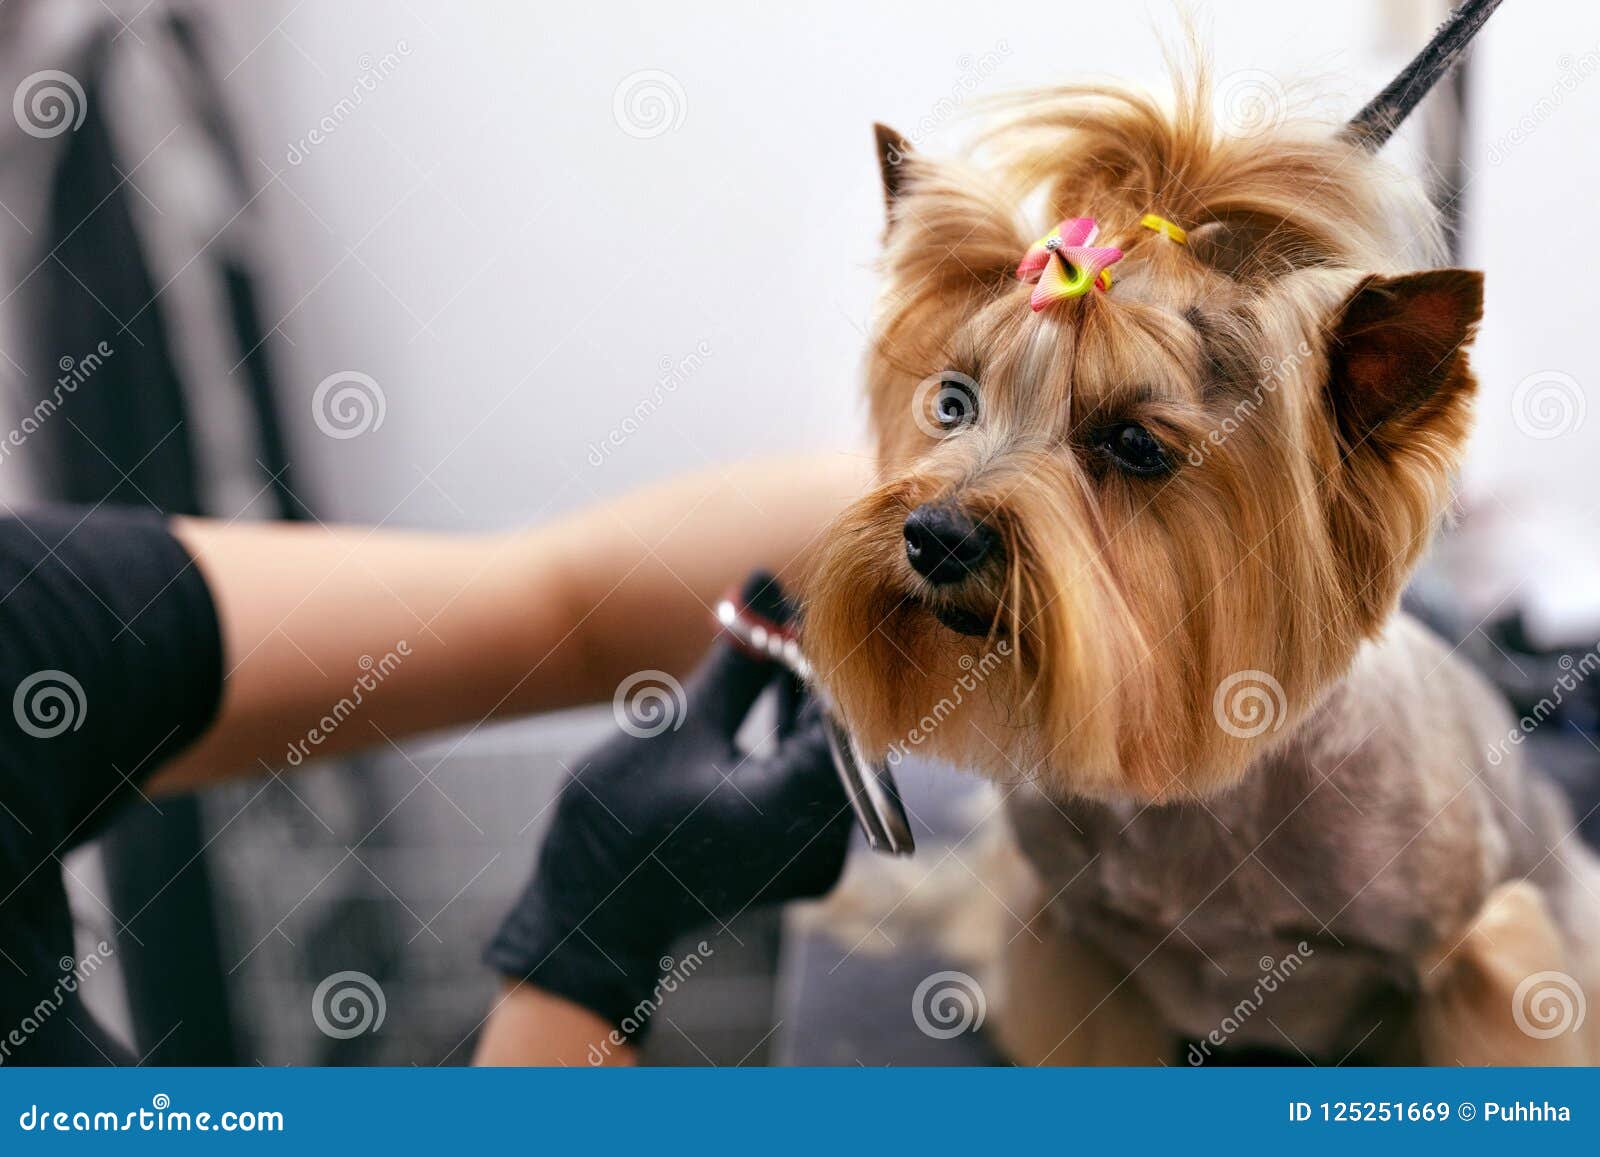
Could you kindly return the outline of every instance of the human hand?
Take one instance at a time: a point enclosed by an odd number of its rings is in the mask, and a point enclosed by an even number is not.
[[[591,754],[564,785],[532,878],[487,949],[487,962],[514,980],[525,980],[561,995],[620,1025],[652,990],[660,975],[659,961],[676,937],[702,923],[724,924],[752,905],[820,895],[832,887],[841,872],[851,827],[851,811],[834,772],[819,711],[776,665],[746,655],[723,638],[688,683],[681,723],[648,738],[620,732]],[[745,756],[733,739],[759,694],[776,681],[783,683],[777,749],[768,756]],[[772,581],[755,575],[742,592],[745,602],[776,622],[788,617],[780,594]]]

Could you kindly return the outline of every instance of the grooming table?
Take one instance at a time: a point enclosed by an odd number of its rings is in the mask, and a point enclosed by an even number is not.
[[[941,1040],[922,1032],[913,1016],[913,997],[919,984],[934,973],[962,967],[922,945],[858,951],[804,922],[789,921],[781,955],[771,1059],[774,1064],[849,1066],[917,1065],[922,1066],[991,1065],[1004,1063],[983,1032],[966,1031]],[[918,846],[912,863],[933,864],[971,829],[970,801],[986,788],[977,781],[946,768],[908,759],[894,770]],[[851,856],[872,856],[858,830]]]

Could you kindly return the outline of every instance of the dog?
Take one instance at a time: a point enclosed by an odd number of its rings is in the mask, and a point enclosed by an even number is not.
[[[996,781],[1005,797],[1010,847],[1034,896],[1007,905],[1033,916],[1004,952],[1000,1042],[1018,1063],[1106,1064],[1207,1063],[1260,1048],[1321,1063],[1596,1063],[1600,1040],[1584,1009],[1600,983],[1600,863],[1576,838],[1564,799],[1501,740],[1517,727],[1492,687],[1397,606],[1404,585],[1443,517],[1471,425],[1475,382],[1467,353],[1483,308],[1480,273],[1440,267],[1440,228],[1418,187],[1349,135],[1290,120],[1241,137],[1216,125],[1204,67],[1194,66],[1172,105],[1120,86],[1069,86],[995,101],[966,153],[931,159],[881,125],[876,138],[888,211],[881,300],[865,369],[879,480],[829,531],[808,582],[803,642],[838,712],[869,751],[920,750]]]

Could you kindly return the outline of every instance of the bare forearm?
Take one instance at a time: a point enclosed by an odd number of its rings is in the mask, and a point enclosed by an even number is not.
[[[711,635],[709,606],[724,588],[758,565],[791,577],[804,563],[811,540],[864,481],[858,459],[838,456],[753,463],[664,483],[529,531],[493,536],[452,536],[365,529],[180,521],[175,531],[196,558],[219,607],[228,673],[221,716],[206,738],[154,778],[157,789],[183,789],[240,769],[279,766],[436,728],[606,699],[625,675],[643,668],[684,671]]]
[[[612,1026],[588,1010],[529,984],[507,983],[486,1019],[472,1063],[481,1066],[625,1066],[637,1063],[636,1051]]]

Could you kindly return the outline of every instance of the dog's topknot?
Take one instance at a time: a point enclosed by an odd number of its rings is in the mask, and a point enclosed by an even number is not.
[[[1249,133],[1235,134],[1217,120],[1208,69],[1198,63],[1175,77],[1175,99],[1169,109],[1148,94],[1117,86],[1068,86],[997,100],[975,146],[987,170],[1006,183],[1014,198],[1042,191],[1047,219],[1079,214],[1100,219],[1104,237],[1138,238],[1137,224],[1144,212],[1158,212],[1192,231],[1213,223],[1247,230],[1266,248],[1240,272],[1257,273],[1321,263],[1338,263],[1378,271],[1429,264],[1438,253],[1432,213],[1408,182],[1385,162],[1340,137],[1328,123],[1286,116]]]
[[[948,300],[951,291],[999,293],[1011,288],[1016,261],[1045,228],[1066,217],[1093,217],[1100,223],[1100,242],[1133,251],[1162,241],[1138,224],[1146,213],[1157,213],[1189,231],[1192,252],[1220,271],[1248,283],[1319,265],[1384,273],[1433,266],[1443,252],[1436,216],[1412,179],[1340,134],[1334,123],[1285,115],[1249,133],[1233,133],[1216,117],[1209,69],[1197,61],[1175,70],[1171,103],[1134,88],[1105,84],[1073,84],[994,98],[974,106],[974,133],[966,150],[953,157],[925,158],[880,126],[879,143],[890,207],[890,226],[883,260],[888,284],[912,291],[886,303],[888,337],[902,320],[915,328],[919,304]]]

